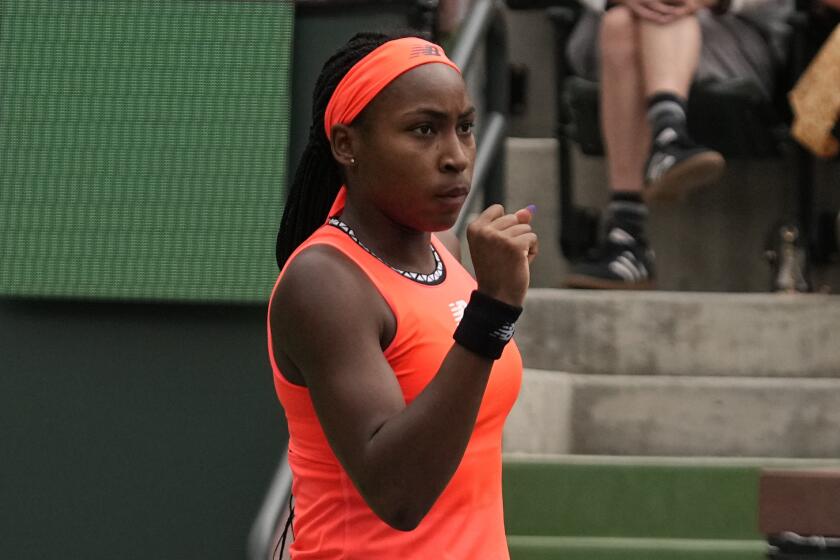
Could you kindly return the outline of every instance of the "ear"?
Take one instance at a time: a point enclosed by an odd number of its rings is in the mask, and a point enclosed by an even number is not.
[[[355,162],[356,148],[358,141],[356,131],[344,124],[337,124],[332,126],[330,143],[332,153],[337,162],[344,167],[349,167],[354,166]]]

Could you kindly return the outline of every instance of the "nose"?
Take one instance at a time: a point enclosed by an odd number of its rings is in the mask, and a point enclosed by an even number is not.
[[[463,139],[456,131],[452,131],[443,138],[441,142],[440,163],[441,172],[450,173],[462,173],[470,165],[472,151],[465,144]]]

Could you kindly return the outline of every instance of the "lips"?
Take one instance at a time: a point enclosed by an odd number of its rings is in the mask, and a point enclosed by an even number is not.
[[[465,184],[458,184],[460,185],[451,186],[446,188],[438,195],[440,198],[457,200],[458,199],[463,199],[466,197],[470,190],[469,186]]]

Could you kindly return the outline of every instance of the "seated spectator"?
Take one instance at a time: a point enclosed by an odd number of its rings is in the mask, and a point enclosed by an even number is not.
[[[686,127],[687,95],[694,80],[723,80],[736,77],[751,79],[769,99],[774,91],[774,78],[783,62],[788,32],[787,18],[792,8],[792,0],[610,0],[606,8],[595,0],[583,0],[587,7],[570,40],[567,54],[575,74],[600,82],[602,133],[606,146],[611,201],[607,209],[604,240],[596,258],[576,264],[566,282],[569,287],[615,289],[645,289],[655,287],[655,262],[645,234],[648,201],[680,198],[689,190],[715,181],[725,168],[722,155],[691,140]]]

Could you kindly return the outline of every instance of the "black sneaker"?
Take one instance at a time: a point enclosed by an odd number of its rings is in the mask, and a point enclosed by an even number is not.
[[[570,288],[602,289],[643,290],[655,288],[654,252],[649,249],[646,239],[640,235],[633,235],[624,228],[616,224],[611,224],[604,243],[595,259],[573,265],[571,274],[566,278],[565,285]]]
[[[718,180],[724,171],[725,163],[723,156],[718,152],[694,143],[686,133],[674,127],[665,127],[655,138],[652,146],[651,153],[645,166],[645,178],[646,186],[644,197],[646,201],[679,199],[692,189],[712,183]]]

